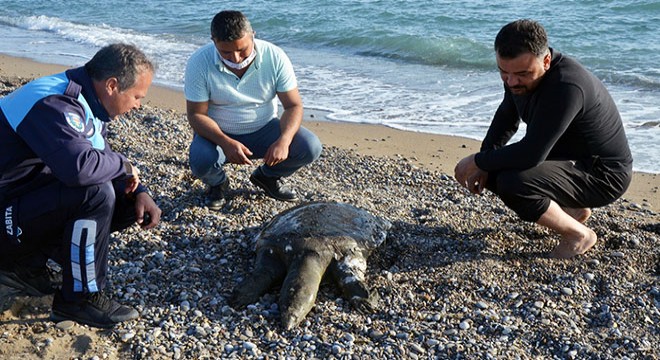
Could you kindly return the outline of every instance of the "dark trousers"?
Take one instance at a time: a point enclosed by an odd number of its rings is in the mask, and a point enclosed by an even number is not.
[[[546,161],[535,167],[524,170],[509,170],[489,173],[487,188],[499,196],[506,205],[519,215],[521,219],[532,222],[537,222],[542,214],[546,212],[552,199],[562,207],[579,208],[590,208],[603,206],[613,202],[624,194],[630,184],[632,177],[632,172],[615,172],[610,170],[597,161],[589,164],[570,161],[551,161]]]
[[[102,184],[83,187],[68,187],[55,179],[44,186],[4,201],[3,208],[5,216],[5,231],[0,232],[0,261],[3,265],[43,267],[49,258],[61,265],[63,269],[63,277],[62,292],[65,298],[71,300],[82,293],[96,292],[105,288],[110,233],[130,226],[136,219],[134,205],[134,201],[124,196],[122,185],[115,186],[110,182]]]

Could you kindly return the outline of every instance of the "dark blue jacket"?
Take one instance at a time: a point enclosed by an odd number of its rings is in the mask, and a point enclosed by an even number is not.
[[[127,159],[122,155],[113,151],[106,141],[107,125],[111,119],[97,97],[92,82],[83,66],[61,73],[37,79],[16,90],[0,100],[0,195],[4,192],[36,187],[55,178],[71,187],[95,185],[126,177],[125,163]],[[135,193],[145,191],[145,187],[140,187]]]

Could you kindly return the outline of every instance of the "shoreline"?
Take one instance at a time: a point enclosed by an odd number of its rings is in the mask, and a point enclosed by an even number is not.
[[[326,113],[322,111],[305,109],[303,125],[317,134],[323,144],[353,150],[360,154],[374,156],[404,158],[414,165],[432,171],[437,171],[452,176],[455,165],[460,159],[479,150],[480,141],[457,136],[432,134],[400,130],[381,125],[336,122],[325,119]],[[642,207],[656,211],[660,208],[660,174],[640,172],[635,171],[631,185],[623,198]],[[0,75],[33,78],[63,71],[70,67],[61,65],[41,63],[27,58],[21,58],[0,54]],[[152,85],[143,104],[149,106],[172,110],[176,112],[185,113],[185,100],[181,91],[156,84]]]
[[[0,359],[115,359],[264,358],[523,358],[660,358],[660,336],[653,325],[660,323],[657,309],[660,236],[660,214],[622,199],[594,211],[588,223],[601,239],[588,253],[566,260],[547,258],[559,239],[556,234],[521,220],[490,192],[473,197],[449,175],[433,169],[453,166],[453,159],[473,150],[479,143],[457,138],[413,133],[377,126],[316,121],[325,115],[309,111],[306,124],[326,142],[321,157],[286,180],[294,189],[301,189],[299,204],[326,202],[350,204],[391,222],[383,244],[363,255],[369,261],[356,274],[377,300],[368,311],[342,290],[342,283],[320,283],[312,309],[297,328],[288,330],[282,325],[282,288],[276,285],[248,306],[231,307],[232,293],[254,268],[258,235],[276,214],[289,211],[294,203],[273,200],[248,181],[254,166],[226,166],[231,183],[225,206],[217,212],[205,207],[206,186],[189,172],[187,149],[192,136],[185,114],[171,107],[183,103],[181,95],[154,88],[144,106],[114,122],[109,129],[113,148],[136,162],[163,213],[159,226],[144,232],[136,224],[110,234],[106,294],[138,311],[140,317],[103,330],[68,321],[56,322],[49,319],[54,296],[28,297],[0,284],[0,320],[5,336],[0,337]],[[297,258],[319,250],[289,241],[275,241],[283,252]],[[2,76],[4,91],[17,87],[26,77]],[[61,281],[61,266],[52,263],[52,283],[56,288]],[[363,227],[365,223],[356,219],[330,220],[331,231],[344,221]],[[288,261],[278,256],[274,273]],[[324,249],[341,256],[333,245]]]

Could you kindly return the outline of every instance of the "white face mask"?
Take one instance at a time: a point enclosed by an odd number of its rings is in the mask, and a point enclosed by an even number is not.
[[[251,62],[255,59],[256,55],[256,51],[253,44],[253,48],[251,53],[246,59],[239,63],[235,63],[220,56],[221,59],[224,64],[229,67],[236,70],[241,70],[245,68],[250,65]]]

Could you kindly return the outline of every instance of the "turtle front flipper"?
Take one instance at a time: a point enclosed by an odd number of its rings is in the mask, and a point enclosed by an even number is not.
[[[250,276],[246,277],[241,283],[236,286],[229,301],[230,305],[235,308],[241,308],[247,305],[255,302],[274,285],[282,281],[286,273],[286,266],[277,253],[271,247],[262,247],[258,251],[254,269]]]
[[[367,263],[365,257],[358,253],[345,256],[338,260],[333,261],[329,266],[332,275],[342,290],[344,298],[348,300],[355,309],[362,313],[369,313],[376,310],[380,297],[377,291],[371,291],[366,285],[364,280]]]
[[[279,305],[282,313],[282,324],[286,330],[290,330],[298,325],[310,311],[314,304],[322,278],[333,257],[331,252],[323,249],[317,250],[306,250],[294,256],[290,265],[280,293]]]

